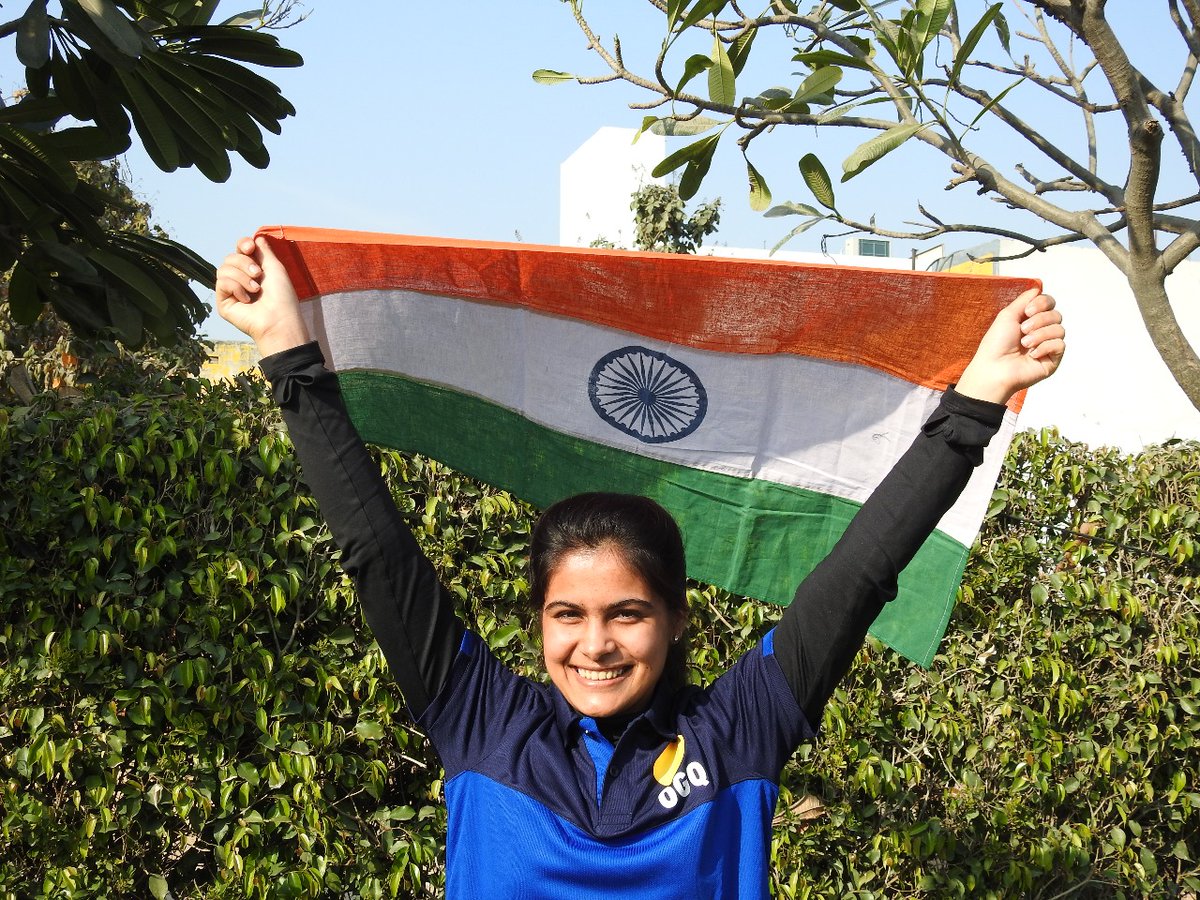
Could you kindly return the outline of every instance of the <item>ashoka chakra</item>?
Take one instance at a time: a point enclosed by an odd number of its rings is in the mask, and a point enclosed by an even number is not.
[[[593,407],[601,418],[614,427],[646,443],[665,443],[680,439],[693,432],[703,420],[707,407],[707,394],[695,373],[684,364],[662,353],[639,346],[630,346],[608,353],[594,367],[589,378],[588,391]]]

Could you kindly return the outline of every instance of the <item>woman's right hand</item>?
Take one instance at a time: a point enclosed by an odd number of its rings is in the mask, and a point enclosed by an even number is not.
[[[223,318],[255,341],[263,357],[309,342],[310,338],[301,313],[296,293],[285,268],[272,251],[265,237],[252,238],[239,239],[234,253],[227,256],[215,274],[216,309]]]

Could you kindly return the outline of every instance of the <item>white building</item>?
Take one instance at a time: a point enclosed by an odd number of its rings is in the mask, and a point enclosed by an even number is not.
[[[1124,276],[1095,248],[1059,247],[1018,260],[977,265],[996,274],[1037,278],[1057,300],[1068,327],[1068,352],[1058,374],[1030,390],[1019,421],[1024,428],[1057,427],[1065,437],[1094,446],[1117,446],[1129,452],[1174,438],[1200,440],[1200,415],[1175,382],[1152,345]],[[633,192],[651,180],[649,173],[665,154],[665,138],[646,134],[634,145],[630,129],[602,128],[562,164],[560,174],[560,244],[584,247],[600,236],[620,245],[632,245],[633,222],[628,200]],[[974,258],[1012,255],[1024,245],[996,242],[946,258],[933,250],[914,259],[887,256],[881,241],[867,236],[849,239],[844,255],[782,251],[773,258],[807,263],[842,264],[870,267],[934,269],[955,267]],[[1183,262],[1167,282],[1176,315],[1193,348],[1200,345],[1200,261]],[[707,247],[703,252],[744,258],[767,258],[766,250]]]

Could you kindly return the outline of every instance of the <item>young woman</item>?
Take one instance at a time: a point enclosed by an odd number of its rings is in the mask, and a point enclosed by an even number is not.
[[[896,595],[896,578],[963,488],[1014,393],[1051,375],[1062,358],[1065,334],[1053,298],[1030,291],[999,314],[955,389],[949,391],[912,446],[868,500],[830,556],[805,580],[776,627],[711,686],[685,685],[687,607],[682,543],[674,520],[652,500],[616,494],[587,494],[561,501],[540,517],[531,542],[531,598],[539,614],[548,686],[507,671],[455,616],[450,599],[417,546],[346,414],[337,385],[305,328],[292,285],[266,242],[242,239],[217,272],[217,307],[221,315],[256,341],[308,481],[333,532],[371,627],[412,712],[443,760],[448,809],[447,893],[450,898],[608,898],[626,895],[659,898],[759,898],[767,896],[770,832],[781,769],[798,744],[815,736],[826,701],[847,669],[882,605]]]

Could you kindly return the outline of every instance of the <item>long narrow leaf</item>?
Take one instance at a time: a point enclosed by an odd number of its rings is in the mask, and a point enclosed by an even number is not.
[[[16,54],[19,61],[28,68],[39,69],[49,61],[51,49],[49,23],[46,7],[46,0],[33,0],[17,24],[16,43]]]
[[[995,97],[987,102],[963,132],[965,133],[971,131],[979,121],[996,105],[1002,101],[1007,94],[1024,81],[1025,77],[1020,77]]]
[[[715,17],[727,5],[728,0],[699,0],[695,5],[685,16],[678,29],[681,33],[704,18]]]
[[[168,306],[167,298],[158,284],[144,269],[142,264],[117,252],[96,246],[89,251],[88,258],[127,286],[135,302],[152,314],[161,315],[166,313]]]
[[[843,76],[842,70],[835,66],[826,66],[817,69],[806,78],[796,90],[793,102],[806,102],[822,95],[830,94],[841,80]]]
[[[693,54],[685,61],[683,73],[674,91],[675,95],[679,95],[687,84],[699,73],[713,66],[713,60],[709,57],[702,54]]]
[[[764,217],[772,218],[793,215],[820,216],[821,215],[817,209],[806,204],[800,204],[789,201],[787,201],[779,205],[773,207],[764,213]]]
[[[760,212],[768,208],[771,202],[771,192],[765,181],[747,157],[746,162],[749,185],[749,200],[752,210]]]
[[[688,163],[680,180],[678,187],[680,199],[685,201],[689,200],[695,195],[708,172],[712,161],[720,134],[704,139],[705,147]]]
[[[575,76],[569,73],[546,69],[537,69],[532,74],[532,78],[537,84],[552,85],[576,80]]]
[[[828,173],[824,166],[815,154],[810,153],[802,157],[798,164],[804,181],[819,203],[827,208],[836,212],[836,204],[832,182]]]
[[[667,136],[691,136],[704,133],[721,124],[721,121],[709,117],[698,116],[687,119],[677,119],[673,117],[668,117],[659,119],[655,118],[648,130],[655,134]]]
[[[1002,7],[1002,3],[995,3],[987,9],[982,17],[972,28],[963,42],[955,58],[949,80],[951,85],[957,83],[962,69],[989,26],[996,17]]]
[[[916,54],[920,55],[939,34],[954,6],[954,0],[922,0],[918,8],[918,14],[911,35],[914,40]]]
[[[736,89],[734,72],[728,54],[719,38],[714,34],[714,44],[712,54],[713,64],[708,71],[708,78],[709,98],[713,103],[725,106],[733,105],[736,97]]]
[[[656,178],[661,177],[690,162],[706,153],[710,156],[720,134],[701,139],[678,150],[664,158],[654,169],[651,174]]]
[[[895,126],[859,145],[843,162],[843,183],[854,177],[884,156],[901,145],[915,134],[929,125],[922,123],[914,123]]]
[[[43,299],[39,292],[37,280],[24,264],[18,262],[10,274],[7,295],[10,312],[14,321],[19,325],[32,325],[40,314],[44,304]]]
[[[757,27],[751,27],[746,30],[734,40],[731,51],[729,55],[735,76],[740,75],[749,57],[753,43],[758,31]]]
[[[173,130],[155,99],[144,86],[141,80],[130,73],[119,72],[121,82],[129,95],[130,111],[133,115],[134,124],[145,149],[152,160],[162,171],[170,172],[179,168],[182,161],[179,144]]]
[[[141,55],[143,48],[142,32],[119,10],[111,0],[68,0],[68,2],[76,4],[89,16],[94,24],[120,53],[132,59],[136,59]]]
[[[818,216],[798,225],[772,247],[769,255],[773,255],[794,238],[800,234],[808,230],[819,222],[823,221],[826,217],[822,216]]]
[[[793,61],[800,62],[815,68],[823,66],[832,65],[869,71],[871,67],[867,62],[844,53],[826,50],[816,50],[818,51],[801,52],[793,55]]]

